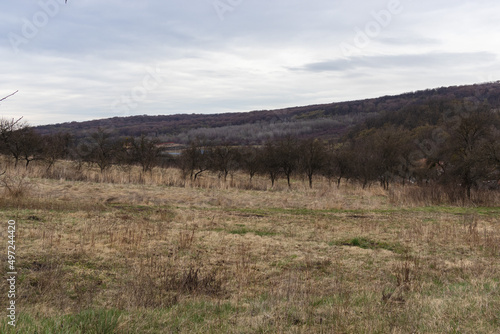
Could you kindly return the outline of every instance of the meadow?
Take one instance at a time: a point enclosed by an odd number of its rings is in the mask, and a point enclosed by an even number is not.
[[[497,333],[500,329],[500,196],[498,192],[474,195],[473,202],[458,203],[435,200],[440,194],[425,197],[411,186],[395,185],[385,192],[378,184],[364,189],[359,185],[344,182],[338,187],[318,178],[310,190],[306,180],[293,180],[290,190],[282,179],[272,189],[267,179],[256,177],[250,185],[246,175],[236,174],[225,182],[208,173],[195,182],[183,180],[178,170],[156,168],[150,173],[143,173],[136,167],[114,167],[101,174],[99,170],[79,169],[69,163],[60,163],[49,173],[35,164],[28,169],[11,167],[3,177],[0,209],[3,278],[7,270],[7,221],[16,220],[17,327],[9,326],[6,309],[8,284],[1,283],[2,314],[0,333]]]

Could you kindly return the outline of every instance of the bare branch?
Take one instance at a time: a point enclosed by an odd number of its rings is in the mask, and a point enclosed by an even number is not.
[[[17,89],[15,92],[0,99],[0,102],[5,100],[10,97],[14,95],[19,91]]]

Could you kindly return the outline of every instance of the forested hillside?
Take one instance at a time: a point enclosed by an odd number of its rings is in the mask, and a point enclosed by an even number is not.
[[[495,109],[500,107],[500,82],[432,89],[393,96],[388,96],[372,99],[272,110],[262,110],[243,113],[206,114],[119,117],[83,122],[75,122],[35,127],[36,131],[42,135],[66,132],[77,138],[85,137],[99,128],[108,129],[114,137],[135,137],[145,135],[158,138],[162,141],[185,143],[197,138],[203,138],[209,140],[229,141],[238,144],[260,144],[270,138],[281,138],[290,135],[303,139],[308,138],[337,139],[346,134],[355,126],[370,127],[380,127],[384,124],[389,123],[410,129],[425,125],[436,125],[443,118],[443,114],[459,101],[471,101],[485,103]]]

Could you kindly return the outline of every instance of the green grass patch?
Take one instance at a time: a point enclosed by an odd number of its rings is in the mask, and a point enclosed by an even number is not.
[[[78,313],[62,316],[46,318],[38,318],[22,313],[21,312],[16,320],[16,326],[14,327],[8,324],[9,319],[5,317],[0,323],[0,332],[5,334],[10,333],[59,333],[64,334],[68,333],[77,334],[101,334],[116,333],[120,321],[121,311],[112,309],[110,310],[85,310]]]
[[[330,247],[335,245],[340,246],[345,246],[358,247],[364,249],[370,249],[374,250],[379,249],[383,249],[394,252],[400,254],[405,251],[405,247],[398,243],[381,242],[362,237],[360,238],[356,238],[345,240],[334,241],[329,243]]]
[[[234,229],[229,231],[230,234],[233,234],[244,235],[250,232],[251,231],[243,227],[239,227],[241,228]]]
[[[162,309],[150,310],[143,312],[131,314],[127,325],[127,329],[126,333],[227,333],[231,331],[230,319],[233,319],[235,314],[244,310],[235,307],[226,302],[192,301],[187,301],[167,309]]]
[[[149,206],[143,205],[124,204],[120,203],[109,203],[108,206],[110,207],[124,212],[136,214],[145,213],[149,214],[153,212],[154,208]]]

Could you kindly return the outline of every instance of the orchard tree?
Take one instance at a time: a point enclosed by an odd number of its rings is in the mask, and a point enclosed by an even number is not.
[[[405,177],[406,173],[409,168],[404,152],[408,152],[410,140],[409,131],[391,126],[385,126],[385,127],[374,132],[372,138],[375,145],[375,151],[378,156],[376,160],[378,160],[380,171],[379,179],[383,187],[387,190],[391,181],[397,176]]]
[[[210,166],[210,155],[209,148],[204,145],[197,139],[190,142],[188,148],[182,151],[179,162],[183,177],[186,178],[188,174],[191,180],[195,180],[205,171],[209,170]]]
[[[500,126],[497,126],[492,132],[487,142],[486,147],[486,152],[488,159],[494,170],[494,174],[496,175],[496,179],[500,182]],[[500,119],[500,114],[499,117]]]
[[[276,156],[278,164],[282,171],[285,175],[287,179],[287,183],[289,188],[291,187],[291,177],[294,172],[298,169],[299,163],[299,157],[298,142],[295,138],[289,135],[283,139],[279,140],[276,144]]]
[[[327,161],[327,151],[324,144],[320,140],[316,139],[308,139],[302,141],[299,145],[298,149],[299,151],[299,167],[302,172],[305,173],[308,178],[309,183],[309,187],[312,188],[313,182],[313,176],[323,169]]]
[[[95,164],[100,168],[101,173],[110,167],[115,163],[117,157],[123,149],[123,144],[113,139],[111,133],[99,127],[96,131],[92,133],[88,138],[77,146],[76,151],[79,159],[90,164],[90,165]]]
[[[152,171],[152,168],[157,165],[160,158],[162,154],[163,150],[158,139],[151,139],[144,135],[139,136],[141,137],[135,138],[130,138],[125,141],[125,145],[128,153],[128,162],[134,164],[138,164],[142,167],[142,171],[145,172]]]
[[[16,167],[21,155],[20,149],[17,144],[13,139],[13,135],[16,131],[28,126],[22,120],[23,116],[18,119],[0,119],[0,152],[4,154],[11,155],[14,157]],[[10,97],[16,94],[18,91],[14,92],[2,98],[0,98],[0,102],[5,100]]]
[[[227,142],[219,145],[215,145],[210,151],[211,156],[209,161],[211,162],[210,167],[211,170],[218,173],[219,177],[223,177],[226,182],[228,174],[233,172],[239,168],[240,153],[237,148],[233,146]]]
[[[51,169],[51,168],[58,159],[63,159],[68,157],[70,153],[70,148],[73,140],[72,136],[68,133],[57,133],[55,134],[46,135],[42,137],[43,153],[43,159],[47,164],[47,171]]]
[[[437,153],[437,157],[434,157],[434,161],[440,161],[443,171],[442,178],[442,182],[460,184],[463,189],[468,199],[471,199],[471,189],[478,186],[481,180],[488,180],[496,174],[497,169],[494,163],[492,152],[492,142],[490,138],[495,137],[495,134],[498,129],[498,116],[484,106],[472,112],[468,113],[464,113],[457,125],[448,130],[449,136],[447,141],[443,147]],[[495,152],[495,146],[493,146],[493,152]]]
[[[27,126],[23,128],[18,130],[13,133],[12,139],[16,144],[15,146],[19,148],[20,155],[25,161],[25,166],[27,169],[31,161],[38,160],[42,160],[44,155],[44,149],[43,140],[42,136],[35,132],[35,130]]]
[[[323,169],[323,173],[330,181],[334,176],[337,180],[337,188],[340,188],[341,180],[344,179],[349,180],[353,175],[354,152],[352,146],[350,142],[345,142],[329,150],[327,158],[328,159]]]
[[[3,154],[11,155],[15,160],[16,167],[18,163],[22,156],[22,147],[20,142],[15,138],[17,133],[27,127],[29,126],[26,123],[22,122],[22,116],[21,118],[8,120],[9,119],[0,119],[0,134],[1,150]]]
[[[352,146],[353,150],[352,163],[353,166],[352,171],[352,176],[362,184],[363,189],[378,179],[383,173],[383,164],[381,160],[381,157],[378,151],[374,136],[375,129],[363,131],[354,141]]]
[[[281,171],[281,165],[279,157],[278,159],[279,151],[276,143],[271,140],[268,140],[262,149],[262,153],[261,157],[262,167],[261,172],[268,175],[271,181],[271,186],[274,187],[275,181],[279,178]]]
[[[240,168],[246,172],[249,176],[250,183],[252,182],[253,178],[262,168],[263,159],[262,158],[262,154],[263,150],[252,146],[248,146],[240,148],[239,152],[240,160]]]

